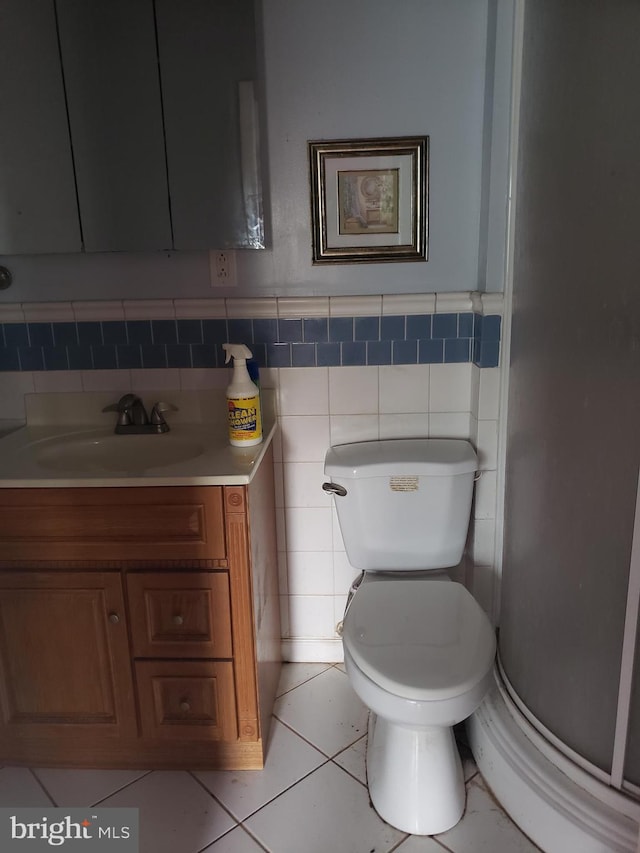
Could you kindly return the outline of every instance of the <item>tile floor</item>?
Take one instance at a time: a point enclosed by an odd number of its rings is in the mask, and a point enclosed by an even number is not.
[[[367,711],[354,694],[341,665],[309,664],[286,664],[283,671],[265,770],[237,772],[118,771],[6,768],[0,769],[0,806],[139,807],[141,835],[140,853],[391,853],[534,853],[538,850],[510,821],[490,796],[470,755],[463,752],[468,804],[462,821],[448,832],[429,838],[406,835],[383,822],[370,805],[365,784],[365,752]]]

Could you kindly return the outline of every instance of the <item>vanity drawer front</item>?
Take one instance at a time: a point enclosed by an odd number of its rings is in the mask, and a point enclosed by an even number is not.
[[[136,665],[136,672],[142,732],[144,737],[176,740],[183,739],[232,741],[237,739],[236,712],[234,694],[233,663],[224,661],[190,662],[160,661],[138,661]]]
[[[0,560],[82,560],[101,561],[226,559],[222,487],[209,487],[133,488],[0,489]]]
[[[229,585],[228,573],[224,571],[206,572],[130,573],[127,578],[134,656],[140,658],[180,657],[231,658],[232,654]]]

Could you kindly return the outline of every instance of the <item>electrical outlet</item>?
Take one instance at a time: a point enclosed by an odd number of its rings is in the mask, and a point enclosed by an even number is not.
[[[236,259],[234,250],[219,250],[210,252],[210,274],[211,286],[216,287],[232,287],[236,286]]]

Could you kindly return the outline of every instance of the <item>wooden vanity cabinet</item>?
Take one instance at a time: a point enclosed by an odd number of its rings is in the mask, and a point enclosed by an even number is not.
[[[259,769],[262,765],[279,672],[280,650],[272,453],[269,449],[250,484],[242,486],[33,489],[0,489],[0,762],[46,766]]]

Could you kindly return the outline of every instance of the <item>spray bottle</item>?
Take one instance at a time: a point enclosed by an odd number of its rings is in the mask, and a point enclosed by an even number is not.
[[[243,344],[231,344],[227,343],[222,345],[226,353],[225,364],[234,359],[232,380],[226,391],[228,410],[229,439],[232,446],[243,447],[250,447],[258,444],[263,441],[259,388],[252,382],[247,369],[246,361],[252,357],[251,351]]]

